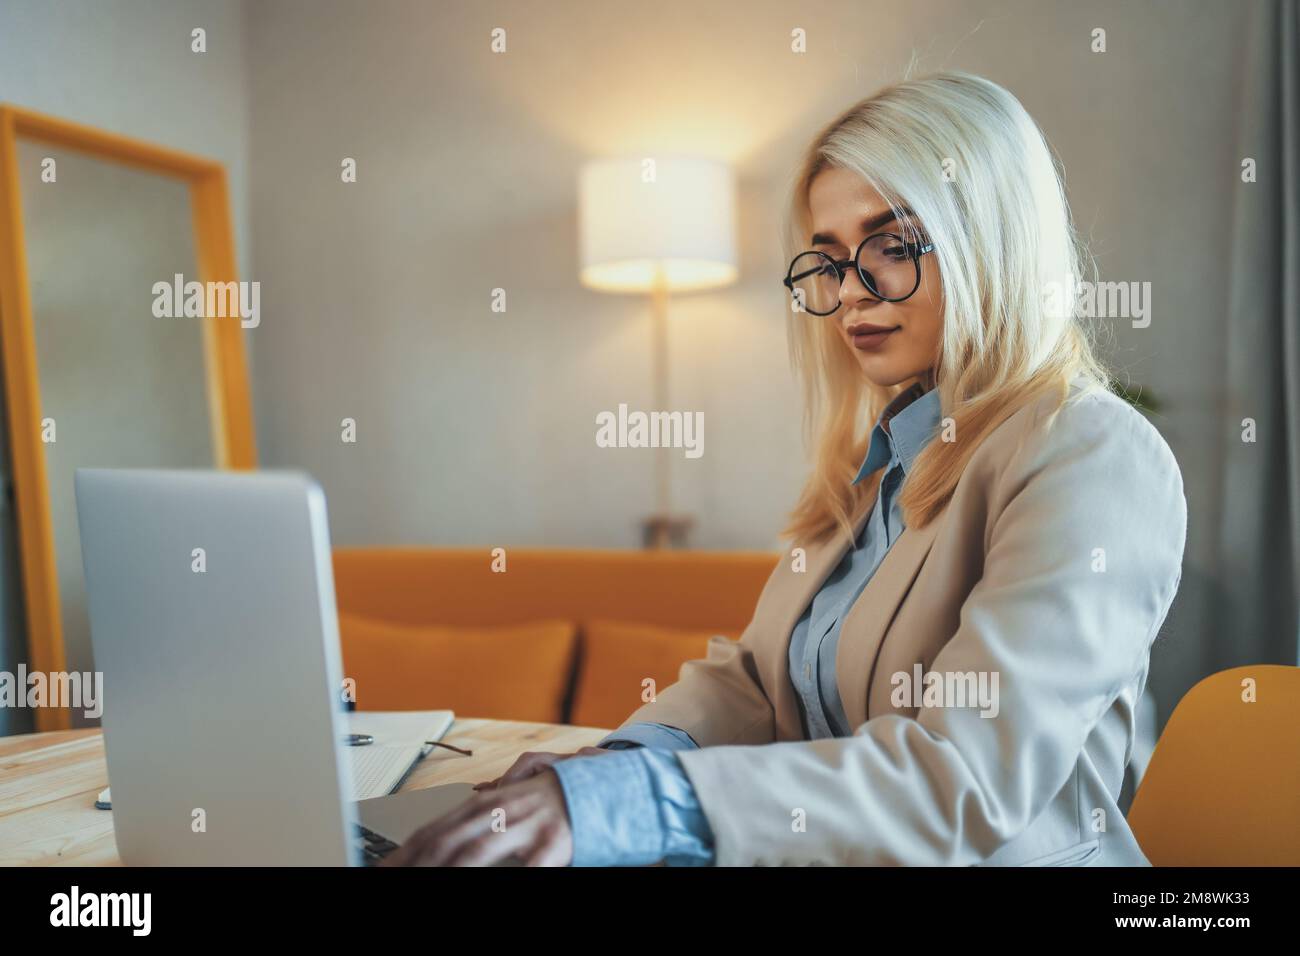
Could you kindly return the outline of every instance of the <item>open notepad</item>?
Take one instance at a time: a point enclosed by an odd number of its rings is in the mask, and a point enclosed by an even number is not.
[[[394,791],[413,765],[433,747],[426,742],[440,740],[455,719],[452,711],[391,712],[387,711],[357,711],[348,714],[350,733],[374,736],[374,744],[343,748],[345,759],[350,759],[352,769],[353,799],[358,800],[384,795]]]
[[[351,767],[352,799],[359,800],[388,794],[394,790],[416,762],[433,748],[426,742],[440,740],[454,721],[454,712],[447,710],[432,711],[357,711],[346,714],[349,733],[371,735],[375,743],[362,746],[347,746],[340,741],[339,749],[343,759]],[[112,809],[110,788],[99,793],[95,806],[101,809]]]

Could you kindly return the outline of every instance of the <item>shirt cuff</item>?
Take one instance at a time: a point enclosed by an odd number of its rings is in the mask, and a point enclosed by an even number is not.
[[[639,749],[598,756],[569,758],[552,764],[551,768],[559,779],[567,806],[573,841],[573,866],[651,865],[662,859],[662,836],[648,768]]]
[[[552,764],[565,795],[573,840],[573,866],[648,865],[662,861],[670,865],[706,865],[714,860],[712,832],[687,776],[675,754],[640,748],[598,757],[572,758]]]
[[[649,747],[665,750],[677,750],[698,749],[698,744],[683,730],[656,723],[638,722],[619,729],[598,743],[598,747],[614,750],[628,749],[634,747]]]

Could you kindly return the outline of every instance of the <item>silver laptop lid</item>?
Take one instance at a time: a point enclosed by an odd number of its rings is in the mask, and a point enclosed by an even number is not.
[[[79,469],[74,476],[95,666],[105,676],[103,724],[117,847],[127,865],[343,865],[355,861],[350,834],[355,809],[344,799],[346,766],[336,750],[344,730],[340,690],[342,675],[324,494],[311,478],[297,473]]]

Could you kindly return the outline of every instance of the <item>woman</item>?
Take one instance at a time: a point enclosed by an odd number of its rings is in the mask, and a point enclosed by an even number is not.
[[[1071,305],[1082,268],[1058,171],[1040,130],[1008,91],[976,76],[943,74],[899,84],[855,105],[827,126],[810,147],[793,190],[787,247],[793,357],[805,386],[816,463],[788,525],[791,547],[770,578],[739,644],[714,638],[707,659],[684,664],[679,679],[601,744],[573,755],[528,754],[451,816],[425,827],[394,856],[394,863],[481,864],[516,857],[530,864],[1147,864],[1116,803],[1133,739],[1135,707],[1145,685],[1150,648],[1178,587],[1187,511],[1178,466],[1157,431],[1113,393]]]

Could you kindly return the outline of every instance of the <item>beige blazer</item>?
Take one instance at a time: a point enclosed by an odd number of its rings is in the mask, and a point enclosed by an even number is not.
[[[849,546],[844,537],[806,546],[806,571],[791,552],[777,565],[739,642],[714,637],[706,659],[683,664],[679,679],[624,723],[655,722],[685,730],[701,747],[679,755],[714,834],[718,865],[811,864],[1147,865],[1116,803],[1134,739],[1134,712],[1146,681],[1150,649],[1180,583],[1187,510],[1178,465],[1162,437],[1139,413],[1108,391],[1081,395],[1077,379],[1052,428],[1044,428],[1045,399],[1029,403],[1000,425],[976,451],[944,512],[923,530],[904,530],[843,622],[836,662],[837,683],[854,735],[809,742],[803,735],[799,704],[788,675],[788,645],[794,625]],[[943,697],[912,697],[917,665],[953,688]],[[996,713],[955,692],[979,680],[996,693]],[[871,508],[868,501],[855,516],[859,531]]]

